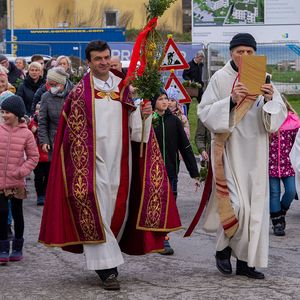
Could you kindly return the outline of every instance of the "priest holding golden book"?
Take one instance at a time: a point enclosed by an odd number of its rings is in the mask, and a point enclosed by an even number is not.
[[[254,37],[248,33],[239,33],[234,36],[230,43],[230,49],[231,60],[221,69],[213,75],[198,107],[198,116],[212,134],[212,152],[213,186],[205,216],[204,229],[209,232],[217,231],[216,264],[219,271],[226,275],[232,273],[231,256],[237,258],[236,274],[256,279],[264,279],[264,274],[256,270],[255,267],[267,267],[268,262],[269,230],[269,197],[268,174],[268,134],[277,130],[285,119],[287,112],[280,95],[272,83],[266,83],[265,58],[255,58],[257,47]]]

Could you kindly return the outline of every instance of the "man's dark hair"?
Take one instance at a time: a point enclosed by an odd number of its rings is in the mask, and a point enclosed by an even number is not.
[[[99,40],[95,40],[97,41],[91,41],[87,46],[85,50],[86,59],[89,61],[91,61],[91,51],[100,51],[100,52],[104,51],[108,49],[111,55],[111,50],[107,42]]]
[[[31,62],[39,61],[40,60],[44,60],[43,56],[39,55],[35,54],[37,55],[33,55],[31,58]]]

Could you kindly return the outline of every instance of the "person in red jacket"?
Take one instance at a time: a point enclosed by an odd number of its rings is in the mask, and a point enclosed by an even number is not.
[[[40,107],[40,106],[39,102],[36,106],[35,114],[34,115],[30,122],[29,126],[28,127],[33,133],[38,146],[39,154],[39,161],[35,169],[34,168],[35,179],[34,177],[35,188],[37,196],[37,205],[39,206],[43,206],[44,204],[45,197],[48,179],[50,167],[50,163],[49,159],[48,154],[47,152],[43,151],[38,139],[38,119]]]
[[[22,259],[22,250],[24,241],[23,236],[24,231],[23,202],[22,200],[26,198],[25,179],[35,167],[38,161],[39,156],[37,146],[32,133],[24,122],[25,108],[24,102],[19,96],[13,95],[4,100],[1,105],[1,110],[4,123],[0,124],[0,134],[1,138],[0,145],[0,232],[0,263],[6,263],[9,261],[18,261]],[[12,252],[9,256],[10,248],[10,244],[7,236],[8,202],[10,198],[14,223],[15,235],[12,246]]]

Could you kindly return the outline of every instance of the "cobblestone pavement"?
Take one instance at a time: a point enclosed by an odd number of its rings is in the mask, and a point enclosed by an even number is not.
[[[94,272],[86,270],[84,256],[67,253],[59,249],[47,248],[37,242],[41,216],[42,208],[36,206],[33,187],[33,179],[27,181],[30,192],[30,198],[24,202],[25,226],[25,241],[24,258],[21,262],[11,263],[6,266],[0,266],[0,299],[70,299],[74,300],[81,299],[178,299],[182,300],[199,299],[278,299],[283,300],[300,299],[300,236],[299,232],[300,220],[300,201],[295,201],[287,217],[286,237],[276,237],[272,235],[270,230],[270,251],[269,268],[264,271],[266,276],[266,280],[253,280],[234,275],[226,277],[220,274],[215,268],[214,251],[214,235],[204,233],[199,226],[190,238],[183,238],[184,230],[179,231],[170,235],[170,241],[175,250],[175,255],[167,257],[156,254],[141,256],[125,256],[125,264],[119,267],[119,278],[121,282],[121,292],[105,292],[100,285],[100,281]],[[180,174],[178,203],[184,229],[188,226],[199,204],[200,191],[195,192],[192,181],[184,169]]]

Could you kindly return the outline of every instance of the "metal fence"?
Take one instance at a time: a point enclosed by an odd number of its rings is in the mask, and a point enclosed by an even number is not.
[[[291,94],[300,94],[300,43],[272,43],[268,44],[257,44],[257,55],[267,55],[267,71],[272,74],[272,80],[280,92]],[[25,42],[17,41],[13,43],[13,52],[18,56],[30,56],[34,54],[41,54],[45,55],[56,56],[64,54],[76,58],[82,58],[77,61],[80,65],[84,63],[84,50],[87,43],[75,41],[57,42],[42,41],[40,42]],[[229,45],[225,43],[209,43],[208,45],[187,43],[177,43],[178,47],[187,61],[191,60],[197,51],[203,49],[206,53],[205,64],[204,81],[208,82],[213,73],[225,65],[230,58],[230,53],[228,49]],[[120,56],[122,60],[130,60],[131,55],[134,43],[130,42],[124,43],[110,43],[112,50],[112,55]],[[11,49],[11,42],[6,42],[6,49]],[[176,71],[176,75],[181,79],[182,71]],[[168,77],[168,73],[163,73],[164,80]]]
[[[272,81],[280,92],[290,94],[300,94],[300,43],[289,43],[291,44],[283,43],[270,43],[266,44],[257,44],[257,55],[267,55],[267,72],[272,75]],[[208,78],[210,78],[212,74],[223,66],[230,58],[230,53],[228,50],[228,44],[224,43],[210,43],[207,48],[208,58],[207,62]]]

